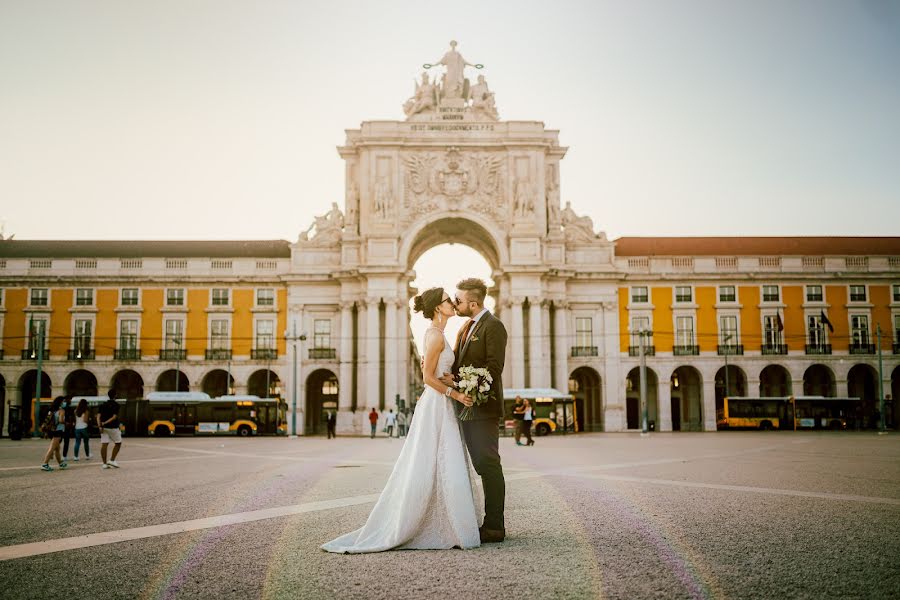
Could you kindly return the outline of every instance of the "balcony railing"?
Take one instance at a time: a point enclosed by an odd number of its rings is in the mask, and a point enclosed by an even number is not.
[[[744,355],[744,346],[741,344],[737,344],[735,345],[717,345],[717,351],[718,355],[727,355],[731,356],[736,355]]]
[[[182,349],[162,349],[159,353],[160,360],[168,361],[185,360],[186,358],[186,350]]]
[[[273,360],[277,359],[277,349],[251,349],[251,359],[258,360]]]
[[[699,355],[699,345],[673,345],[673,355],[678,356]]]
[[[655,356],[655,345],[648,345],[644,347],[644,352],[645,356]],[[629,356],[636,357],[640,355],[640,351],[639,346],[629,346]]]
[[[22,360],[37,360],[40,353],[42,360],[49,360],[49,349],[46,348],[42,351],[35,349],[26,349],[22,350],[21,355]]]
[[[788,353],[787,344],[765,344],[761,346],[761,355],[785,355]]]
[[[896,354],[900,354],[900,342],[897,342],[893,343],[893,353]]]
[[[875,344],[851,343],[849,347],[849,354],[875,354]]]
[[[807,344],[805,347],[805,353],[808,355],[832,355],[832,348],[831,344]]]
[[[67,350],[67,360],[71,361],[76,360],[95,360],[95,350],[91,349],[92,350]]]
[[[140,360],[140,350],[135,348],[129,349],[114,349],[114,360]]]
[[[308,355],[310,359],[336,359],[336,348],[309,348]]]
[[[0,359],[1,361],[4,357],[4,352],[1,348],[0,350]]]
[[[572,346],[571,349],[571,357],[594,357],[598,356],[598,346]]]
[[[205,352],[205,356],[206,360],[230,360],[232,357],[232,349],[207,349]]]

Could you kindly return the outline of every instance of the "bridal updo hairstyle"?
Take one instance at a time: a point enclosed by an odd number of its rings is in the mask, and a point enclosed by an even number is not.
[[[414,297],[413,304],[413,310],[416,312],[421,312],[426,319],[432,319],[437,308],[443,300],[444,289],[440,287],[436,287],[427,290],[421,294]]]

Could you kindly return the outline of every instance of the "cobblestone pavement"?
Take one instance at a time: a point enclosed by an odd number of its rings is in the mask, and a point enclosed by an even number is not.
[[[354,556],[328,555],[317,546],[362,524],[388,476],[403,440],[355,438],[245,439],[225,438],[125,439],[118,469],[101,470],[99,460],[75,463],[66,471],[42,472],[37,468],[47,442],[0,440],[0,593],[3,598],[406,598],[796,598],[900,597],[900,436],[859,433],[726,432],[714,433],[588,434],[538,438],[536,447],[516,447],[511,439],[500,440],[507,481],[507,541],[468,551],[406,551]]]

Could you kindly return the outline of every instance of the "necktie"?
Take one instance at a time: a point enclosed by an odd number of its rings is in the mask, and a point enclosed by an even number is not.
[[[474,323],[474,319],[469,319],[463,329],[457,341],[457,350],[461,349],[465,344],[469,332]]]

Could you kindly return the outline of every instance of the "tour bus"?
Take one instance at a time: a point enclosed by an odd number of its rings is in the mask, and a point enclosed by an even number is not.
[[[717,411],[717,429],[758,429],[762,430],[783,429],[824,429],[841,430],[847,428],[848,419],[853,415],[859,400],[855,398],[830,398],[819,396],[781,397],[728,397],[723,400],[723,407]]]
[[[577,416],[573,397],[552,388],[505,388],[504,393],[504,428],[513,432],[515,425],[515,420],[513,416],[516,397],[528,400],[534,412],[533,430],[537,436],[542,436],[557,431],[558,428],[564,431],[577,431]]]
[[[146,431],[150,435],[160,437],[184,433],[198,435],[237,435],[242,437],[261,434],[286,435],[286,404],[278,398],[260,398],[254,395],[234,395],[211,398],[208,394],[199,392],[151,392],[146,399],[148,414]]]

